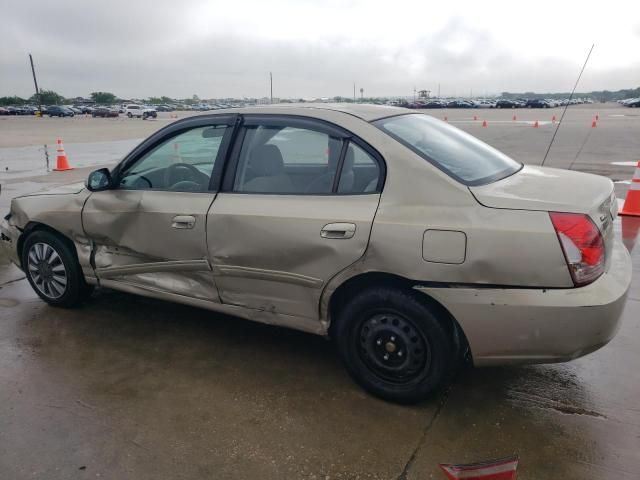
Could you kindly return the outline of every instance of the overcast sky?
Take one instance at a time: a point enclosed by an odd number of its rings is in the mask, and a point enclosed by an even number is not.
[[[52,89],[66,96],[86,95],[95,90],[111,91],[122,98],[156,96],[189,97],[195,93],[202,98],[260,96],[269,95],[269,71],[273,71],[275,97],[352,96],[353,82],[369,96],[411,95],[415,87],[437,92],[439,83],[442,95],[468,96],[505,91],[570,91],[592,42],[596,45],[578,90],[634,88],[640,86],[640,1],[577,2],[540,0],[493,2],[489,0],[424,1],[328,0],[201,0],[111,0],[96,2],[81,0],[3,0],[0,4],[1,31],[0,52],[0,95],[31,96],[33,89],[27,54],[33,53],[41,88]]]

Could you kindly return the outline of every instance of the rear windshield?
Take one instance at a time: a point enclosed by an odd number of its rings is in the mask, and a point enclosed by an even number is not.
[[[409,114],[381,119],[372,123],[397,140],[455,179],[467,185],[480,185],[490,183],[506,177],[516,172],[522,168],[522,164],[514,160],[469,134],[446,123],[424,114]]]

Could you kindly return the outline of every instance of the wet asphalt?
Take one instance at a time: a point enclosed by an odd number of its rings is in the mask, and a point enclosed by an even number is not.
[[[442,394],[419,406],[398,406],[370,397],[353,383],[340,364],[331,343],[311,335],[258,324],[197,309],[100,289],[88,302],[71,311],[50,307],[39,300],[19,270],[0,258],[0,479],[157,479],[192,478],[417,479],[444,478],[436,464],[472,462],[514,454],[520,456],[519,479],[640,479],[640,249],[637,245],[638,222],[618,218],[615,229],[632,251],[634,278],[618,335],[605,348],[567,364],[464,370]],[[591,132],[576,162],[580,170],[599,169],[616,180],[629,179],[634,168],[611,165],[610,161],[632,161],[639,124],[635,118],[610,117],[618,126],[601,121],[597,133],[581,126],[594,112],[575,118],[574,140]],[[469,111],[447,112],[450,120],[511,154],[510,149],[521,151],[525,162],[534,163],[546,146],[539,137],[549,135],[550,127],[489,123],[488,128],[468,121]],[[89,167],[68,172],[41,173],[1,177],[0,210],[6,210],[11,195],[84,178]],[[114,158],[125,153],[125,145],[81,145],[89,153],[105,148]],[[569,144],[559,143],[553,162],[571,162]],[[78,162],[101,164],[103,157],[79,154]],[[616,185],[623,197],[625,183]],[[613,115],[628,113],[618,108]]]

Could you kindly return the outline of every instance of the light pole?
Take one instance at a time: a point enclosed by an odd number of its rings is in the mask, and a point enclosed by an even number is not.
[[[36,94],[38,101],[38,108],[39,112],[42,112],[41,103],[41,94],[38,87],[35,71],[32,55],[30,53],[29,55],[30,63],[34,82]]]

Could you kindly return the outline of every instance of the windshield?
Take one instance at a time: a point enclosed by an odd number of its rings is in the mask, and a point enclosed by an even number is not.
[[[523,165],[469,134],[446,123],[424,114],[409,114],[382,119],[372,123],[394,138],[417,153],[435,166],[462,183],[469,185],[478,185],[490,183],[510,175],[518,171]]]

